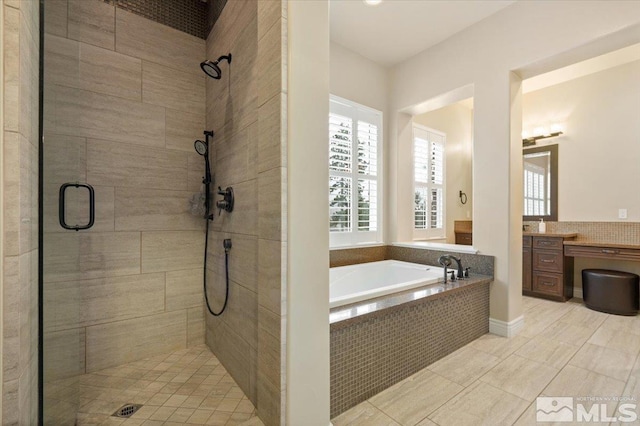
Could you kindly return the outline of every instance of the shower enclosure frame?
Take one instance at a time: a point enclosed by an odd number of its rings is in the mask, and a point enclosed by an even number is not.
[[[38,381],[38,425],[42,426],[44,421],[44,304],[44,258],[43,254],[44,234],[44,147],[43,139],[44,137],[44,31],[45,19],[44,15],[45,9],[44,0],[39,0],[39,58],[38,105],[38,224]]]

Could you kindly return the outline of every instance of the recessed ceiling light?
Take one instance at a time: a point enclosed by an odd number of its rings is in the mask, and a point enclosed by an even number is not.
[[[379,4],[383,1],[381,0],[363,0],[367,5],[374,6]]]

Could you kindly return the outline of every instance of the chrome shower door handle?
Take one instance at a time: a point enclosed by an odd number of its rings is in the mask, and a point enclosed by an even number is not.
[[[77,183],[66,183],[61,186],[59,192],[59,224],[65,229],[78,231],[89,229],[94,225],[95,219],[95,192],[93,187],[88,184],[82,184],[75,182]],[[80,226],[80,225],[71,226],[66,223],[65,203],[66,191],[69,187],[82,188],[86,188],[89,193],[89,222],[85,225]]]

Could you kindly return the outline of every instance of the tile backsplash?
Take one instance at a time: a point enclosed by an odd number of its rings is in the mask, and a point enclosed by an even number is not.
[[[546,222],[546,233],[577,233],[577,241],[592,241],[629,244],[640,244],[640,222]],[[537,232],[539,223],[534,221],[528,221],[523,223],[529,232]]]

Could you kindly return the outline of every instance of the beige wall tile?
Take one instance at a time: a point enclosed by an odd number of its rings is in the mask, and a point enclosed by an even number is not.
[[[234,191],[235,201],[234,210],[230,213],[223,211],[221,216],[216,216],[216,220],[214,220],[214,224],[221,226],[224,231],[228,232],[245,234],[246,235],[257,235],[257,216],[258,208],[257,201],[258,197],[257,190],[257,180],[252,180],[237,184],[233,187]],[[218,184],[224,188],[228,185],[225,181]]]
[[[87,373],[117,365],[179,349],[184,349],[186,345],[187,314],[185,310],[181,310],[101,325],[87,327]]]
[[[179,71],[173,68],[154,63],[143,61],[142,87],[143,89],[142,98],[144,103],[157,105],[185,112],[191,112],[198,115],[204,115],[205,111],[205,76],[187,72]]]
[[[281,383],[281,374],[286,366],[282,365],[283,361],[280,350],[280,340],[263,330],[259,333],[258,340],[258,370],[260,373],[259,377],[270,382],[276,389],[280,388],[285,383]]]
[[[205,323],[204,314],[205,316],[204,308],[201,306],[187,309],[187,316],[188,320],[187,327],[187,346],[189,347],[204,344],[205,342]]]
[[[194,307],[202,307],[203,303],[203,269],[196,269],[166,272],[166,310],[169,311]]]
[[[232,280],[253,292],[257,292],[258,248],[258,237],[239,234],[232,234],[212,233],[209,238],[208,263],[208,267],[213,270],[223,273],[225,266],[224,261],[225,253],[224,255],[223,239],[230,238],[232,241],[232,248],[229,253],[229,273]]]
[[[45,2],[44,27],[45,33],[65,37],[67,36],[67,0],[48,0]]]
[[[44,241],[44,261],[46,266],[44,276],[45,283],[106,277],[131,275],[140,273],[140,234],[136,232],[98,233],[70,232],[50,234]]]
[[[88,139],[87,153],[88,182],[99,182],[104,186],[127,187],[134,187],[150,189],[186,190],[187,158],[184,153],[160,149],[155,149],[110,142],[110,141]]]
[[[3,409],[3,424],[18,425],[19,423],[20,409],[18,391],[18,379],[13,380],[5,380],[2,385]]]
[[[277,167],[286,166],[286,95],[280,94],[273,97],[260,107],[258,112],[259,120],[258,145],[258,168],[259,172],[267,171]]]
[[[205,221],[200,217],[193,216],[189,211],[189,202],[192,192],[183,191],[155,190],[136,188],[117,188],[115,202],[116,208],[115,225],[117,231],[132,230],[142,231],[149,230],[203,230]]]
[[[286,197],[286,191],[282,188],[286,188],[286,181],[287,173],[286,168],[275,168],[263,173],[260,173],[258,177],[259,191],[259,203],[258,207],[259,217],[259,221],[258,225],[260,238],[267,239],[286,241],[286,216],[287,212]]]
[[[119,9],[116,12],[116,51],[138,58],[184,71],[191,72],[201,76],[202,72],[199,66],[205,55],[205,42],[201,39]]]
[[[282,317],[274,313],[268,309],[260,305],[258,307],[258,327],[259,333],[266,332],[268,333],[276,339],[280,341],[283,336],[284,338],[282,331],[285,324]]]
[[[79,44],[79,81],[75,87],[100,93],[138,101],[142,99],[141,89],[142,85],[142,61],[113,51],[83,43]]]
[[[55,133],[66,134],[82,137],[100,138],[109,140],[134,144],[160,147],[164,146],[164,136],[165,130],[164,121],[165,113],[164,108],[82,90],[57,86],[55,90]]]
[[[108,49],[115,50],[115,6],[98,0],[68,0],[68,37],[72,39]]]
[[[284,2],[281,0],[267,0],[258,2],[257,6],[258,26],[258,39],[261,40],[265,34],[276,22],[279,18],[286,18],[286,10]]]
[[[207,314],[206,342],[209,347],[246,395],[256,394],[251,390],[250,381],[251,359],[250,352],[250,347],[247,342],[232,330],[219,318],[213,318],[211,315]]]
[[[19,87],[20,70],[19,68],[20,54],[20,11],[10,7],[4,6],[4,12],[3,46],[4,64],[3,76],[4,84],[3,92],[4,102],[4,130],[19,131],[20,102]]]
[[[52,134],[48,134],[44,136],[44,155],[46,159],[46,167],[44,167],[44,182],[50,184],[80,181],[81,182],[86,181],[86,139],[71,136]]]
[[[24,18],[25,9],[21,9],[21,15],[19,37],[20,46],[19,59],[20,74],[19,77],[19,129],[21,134],[31,141],[37,141],[37,133],[38,111],[37,107],[38,91],[37,81],[38,75],[39,62],[37,53],[39,48],[37,34],[34,37],[28,29],[29,19]]]
[[[142,100],[142,61],[110,50],[52,35],[46,35],[45,44],[45,74],[46,84],[55,84],[138,101]]]
[[[76,328],[72,329],[54,332],[44,332],[44,350],[46,354],[44,358],[44,379],[45,383],[50,383],[57,380],[64,379],[85,373],[85,328]]]
[[[257,178],[256,161],[256,156],[258,136],[258,123],[256,122],[251,124],[247,127],[236,132],[226,132],[219,138],[214,139],[216,152],[216,180],[233,185],[238,183]]]
[[[263,371],[259,369],[257,376],[257,400],[259,401],[257,409],[259,414],[259,416],[264,423],[270,425],[284,424],[284,412],[282,402],[282,394],[279,388],[270,383],[263,375]],[[338,425],[334,422],[332,422],[334,426]],[[352,423],[343,423],[346,424],[354,424]]]
[[[58,330],[89,326],[163,312],[165,308],[165,276],[161,273],[102,278],[87,280],[62,282],[49,284],[45,293],[45,303],[52,307],[47,310],[46,325],[47,330]]]
[[[204,248],[204,236],[202,231],[173,231],[159,232],[150,231],[142,233],[142,272],[150,272],[169,271],[187,269],[194,269],[202,267]]]
[[[3,302],[2,306],[3,312],[3,351],[2,356],[3,380],[7,381],[18,379],[20,372],[19,366],[21,349],[20,344],[20,307],[21,265],[20,267],[21,256],[4,256],[3,285]]]
[[[286,36],[287,28],[287,20],[284,18],[279,18],[266,32],[259,40],[258,47],[258,68],[260,71],[258,74],[258,105],[262,105],[274,96],[287,89],[287,55],[287,40]]]
[[[198,114],[170,109],[166,109],[166,133],[165,138],[166,148],[189,152],[193,152],[194,148],[194,141],[198,139],[204,140],[203,132],[205,129],[205,118],[204,113]]]
[[[253,348],[258,348],[257,294],[230,280],[229,297],[229,301],[225,315],[224,320],[229,327],[233,330]]]
[[[114,232],[114,187],[93,186],[95,194],[95,221],[93,227],[88,230],[82,232]],[[85,225],[89,223],[89,195],[87,190],[83,188],[75,188],[71,187],[66,190],[65,203],[66,210],[65,219],[66,223],[71,226],[80,225]],[[43,220],[44,228],[44,232],[71,232],[62,228],[59,222],[59,184],[47,185],[44,185],[44,216]]]
[[[259,280],[258,299],[259,305],[264,307],[278,315],[280,315],[285,296],[283,290],[282,281],[286,275],[286,255],[287,251],[286,247],[286,243],[270,240],[259,239],[258,260],[258,272]]]
[[[12,132],[4,132],[3,159],[2,157],[4,178],[3,185],[4,194],[3,221],[4,219],[3,240],[2,242],[5,255],[18,255],[20,252],[20,232],[21,226],[20,222],[21,212],[21,169],[21,162],[20,158],[21,154],[21,138],[19,134]]]

